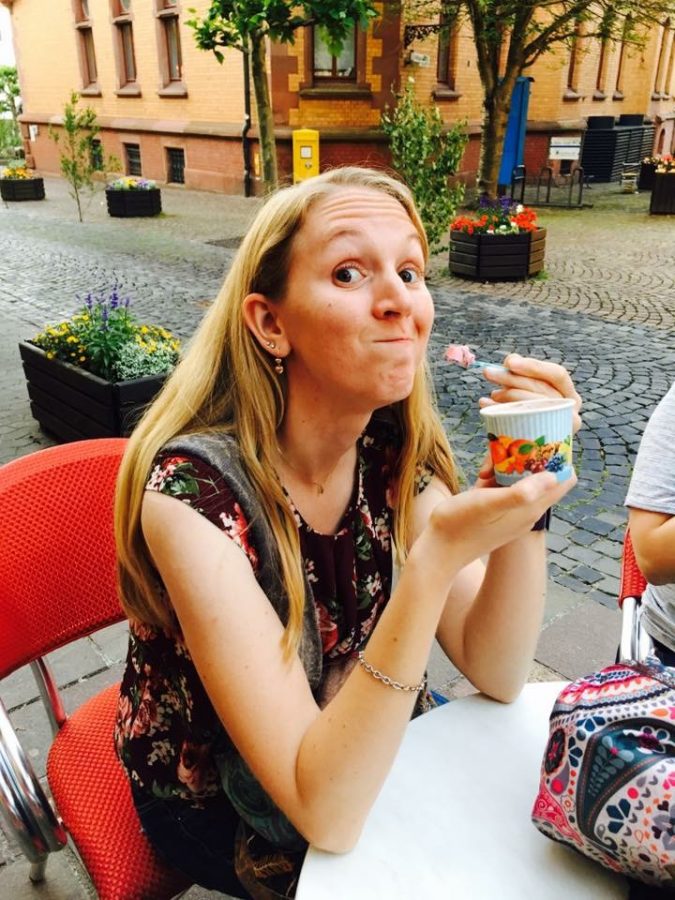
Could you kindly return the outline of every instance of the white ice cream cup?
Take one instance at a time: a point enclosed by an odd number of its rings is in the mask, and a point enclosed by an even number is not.
[[[573,414],[576,401],[570,399],[539,399],[492,405],[480,410],[488,435],[488,441],[497,483],[503,485],[509,485],[530,474],[541,471],[552,471],[560,481],[566,480],[572,473]]]

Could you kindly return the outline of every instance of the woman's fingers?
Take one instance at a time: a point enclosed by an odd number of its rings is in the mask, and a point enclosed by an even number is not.
[[[574,427],[575,433],[581,425],[580,411],[582,401],[567,370],[559,364],[521,356],[517,354],[509,354],[504,361],[505,371],[494,368],[486,368],[483,375],[487,380],[501,386],[491,392],[490,398],[481,398],[480,406],[490,406],[490,400],[501,403],[533,399],[543,396],[549,398],[563,397],[575,400]]]

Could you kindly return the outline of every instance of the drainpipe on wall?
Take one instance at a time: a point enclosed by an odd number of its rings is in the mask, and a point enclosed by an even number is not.
[[[242,129],[242,145],[244,168],[244,197],[251,197],[251,172],[250,168],[251,158],[251,143],[248,137],[248,133],[251,127],[251,105],[250,82],[250,62],[248,41],[244,40],[243,59],[244,91],[244,121]]]

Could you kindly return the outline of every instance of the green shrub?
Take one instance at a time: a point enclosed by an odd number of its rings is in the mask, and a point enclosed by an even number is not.
[[[414,79],[409,78],[404,92],[397,97],[397,105],[393,112],[383,113],[382,126],[389,138],[393,164],[412,191],[426,230],[432,252],[438,253],[448,247],[450,222],[464,196],[463,184],[450,187],[448,178],[457,172],[468,139],[465,133],[465,124],[461,122],[446,130],[437,107],[423,108],[417,103],[414,93]]]

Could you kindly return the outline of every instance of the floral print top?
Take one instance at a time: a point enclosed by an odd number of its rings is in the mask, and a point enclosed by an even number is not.
[[[154,796],[181,798],[196,806],[222,791],[215,757],[229,741],[199,678],[179,628],[170,632],[132,621],[126,668],[122,683],[115,735],[118,753],[134,784]],[[377,622],[390,594],[392,579],[391,522],[389,474],[398,448],[392,427],[371,423],[359,440],[357,469],[351,501],[335,534],[319,534],[306,523],[288,498],[298,526],[304,566],[313,591],[315,609],[323,647],[324,665],[317,700],[323,707],[339,688]],[[246,523],[240,506],[219,473],[197,457],[191,458],[159,453],[145,488],[173,496],[187,503],[227,534],[246,554],[255,573],[258,565],[256,550],[247,540]],[[427,473],[417,481],[419,491],[431,475]]]

